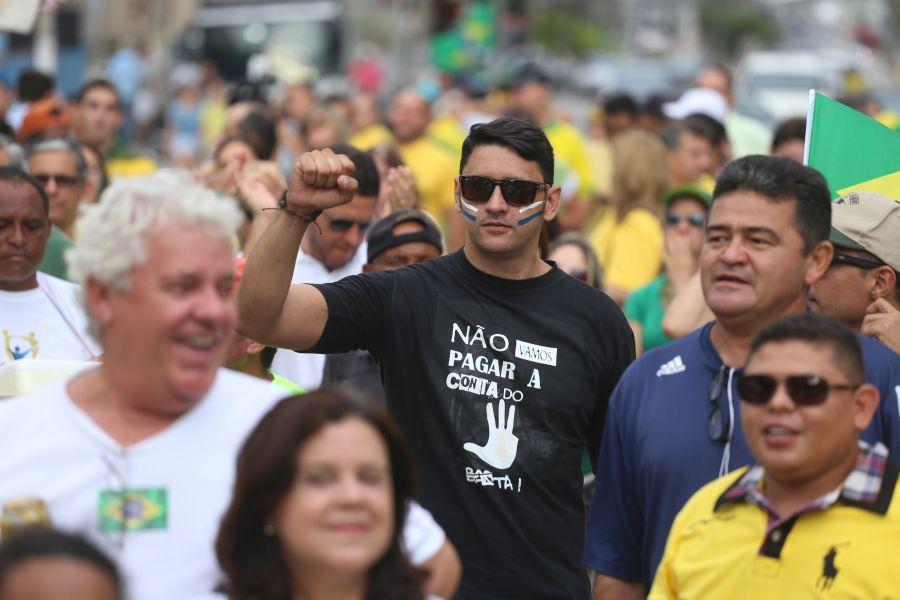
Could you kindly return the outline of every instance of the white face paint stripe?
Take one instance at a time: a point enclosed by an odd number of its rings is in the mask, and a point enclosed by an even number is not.
[[[521,214],[528,211],[533,209],[541,205],[546,201],[544,200],[541,200],[534,202],[531,204],[520,208],[518,212]]]
[[[479,209],[466,201],[466,200],[461,197],[460,198],[460,202],[463,207],[475,213],[479,213]]]

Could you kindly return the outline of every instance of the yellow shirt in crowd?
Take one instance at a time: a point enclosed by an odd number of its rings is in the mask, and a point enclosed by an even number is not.
[[[744,468],[707,484],[691,497],[674,521],[650,595],[649,600],[726,598],[730,600],[747,599],[848,598],[900,598],[900,496],[895,488],[896,474],[883,480],[890,488],[881,503],[855,506],[840,499],[828,508],[801,514],[790,527],[781,525],[766,536],[768,515],[760,506],[746,501],[717,506],[722,495],[748,471]]]
[[[420,199],[419,207],[433,215],[440,223],[446,233],[448,230],[448,213],[453,210],[454,196],[454,180],[458,170],[458,164],[454,160],[453,155],[443,147],[425,135],[409,143],[397,145],[402,160],[411,169]]]
[[[544,130],[553,148],[555,161],[565,163],[578,177],[579,182],[578,187],[579,197],[590,198],[596,191],[596,183],[585,146],[585,142],[580,132],[574,126],[562,121],[554,121],[547,125]],[[554,184],[561,184],[561,181],[555,181]]]
[[[591,233],[589,240],[596,253],[604,271],[604,281],[613,286],[624,289],[630,292],[650,282],[659,274],[662,264],[662,254],[664,242],[663,230],[659,220],[651,211],[643,208],[635,208],[626,213],[623,219],[619,222],[615,209],[610,207],[605,210]]]
[[[347,142],[352,146],[363,151],[367,151],[377,146],[393,142],[393,136],[390,130],[383,124],[377,123],[364,128],[352,136]]]

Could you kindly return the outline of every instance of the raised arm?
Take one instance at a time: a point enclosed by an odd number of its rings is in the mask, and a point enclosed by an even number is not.
[[[357,182],[353,177],[354,167],[349,158],[326,150],[304,153],[289,177],[285,208],[276,212],[261,238],[251,250],[237,294],[239,317],[238,331],[256,341],[272,346],[302,350],[308,349],[320,339],[329,313],[324,298],[314,287],[307,285],[290,285],[301,240],[317,212],[350,202],[357,188]]]

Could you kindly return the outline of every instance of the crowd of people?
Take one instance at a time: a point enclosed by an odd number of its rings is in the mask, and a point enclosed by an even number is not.
[[[737,112],[727,68],[710,65],[678,99],[613,95],[598,104],[585,129],[556,102],[550,74],[530,63],[492,90],[475,78],[402,88],[382,98],[370,92],[325,92],[309,81],[227,86],[208,68],[183,74],[156,149],[142,145],[114,80],[91,79],[69,100],[59,97],[49,76],[28,70],[19,77],[17,103],[0,109],[0,329],[3,335],[0,372],[39,361],[80,362],[77,372],[0,403],[0,598],[385,599],[792,597],[828,592],[851,597],[890,597],[900,586],[892,545],[900,536],[897,454],[900,442],[900,202],[871,191],[852,191],[833,201],[823,175],[802,164],[805,122],[790,118],[773,132]]]

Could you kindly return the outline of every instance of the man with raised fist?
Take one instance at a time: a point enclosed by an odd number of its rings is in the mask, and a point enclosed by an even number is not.
[[[554,219],[559,206],[560,188],[553,185],[553,151],[542,130],[525,121],[508,118],[474,126],[463,146],[460,174],[454,184],[456,210],[465,220],[465,245],[453,254],[399,270],[358,275],[326,285],[291,285],[291,274],[300,242],[321,211],[350,201],[357,187],[351,161],[328,150],[305,153],[291,175],[278,213],[250,255],[238,294],[241,333],[265,344],[324,354],[368,349],[380,365],[387,404],[416,452],[421,503],[432,512],[458,549],[463,562],[463,579],[457,598],[589,598],[589,581],[579,559],[584,533],[581,458],[585,448],[596,457],[608,397],[635,352],[627,321],[609,298],[539,258],[538,244],[542,222]]]

